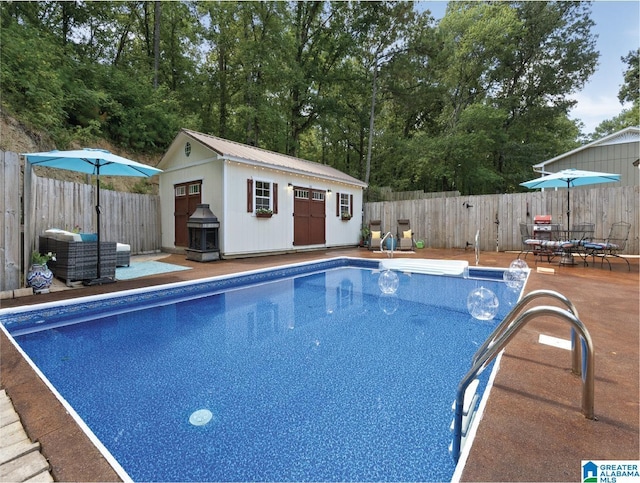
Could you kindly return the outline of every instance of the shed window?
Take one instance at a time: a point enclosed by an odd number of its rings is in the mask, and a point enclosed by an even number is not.
[[[255,209],[271,209],[271,183],[263,181],[255,181]]]
[[[186,189],[185,185],[180,185],[175,187],[175,196],[177,197],[186,196]]]
[[[295,191],[295,198],[299,199],[303,199],[308,200],[309,198],[309,190],[305,189],[297,188]]]
[[[338,193],[336,200],[336,216],[342,216],[343,214],[347,214],[352,217],[353,213],[353,195],[346,193]]]
[[[278,187],[277,183],[272,183],[268,181],[247,179],[247,211],[252,212],[259,209],[270,210],[276,215],[278,212],[278,200],[277,191]]]

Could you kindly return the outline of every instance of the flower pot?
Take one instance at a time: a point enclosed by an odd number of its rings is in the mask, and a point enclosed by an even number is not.
[[[272,213],[257,213],[254,215],[258,218],[270,218],[272,217]]]
[[[53,279],[53,274],[46,264],[32,264],[28,271],[26,280],[27,286],[32,288],[34,294],[48,293]]]
[[[419,240],[417,241],[416,242],[416,248],[421,249],[423,249],[425,245],[423,240]]]

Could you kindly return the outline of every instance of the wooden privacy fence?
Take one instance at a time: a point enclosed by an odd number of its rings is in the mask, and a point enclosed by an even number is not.
[[[465,196],[431,199],[364,203],[364,222],[367,226],[370,220],[381,220],[383,232],[390,231],[395,237],[398,219],[409,219],[415,240],[424,240],[426,248],[464,248],[474,245],[476,234],[479,230],[479,248],[484,251],[519,251],[522,245],[519,228],[520,222],[533,224],[535,215],[552,215],[554,223],[559,223],[566,227],[567,191],[563,189],[499,195]],[[595,239],[605,238],[612,223],[622,221],[631,223],[631,230],[627,246],[623,253],[636,255],[640,253],[639,242],[640,186],[622,187],[579,188],[570,190],[571,223],[595,223]]]
[[[160,204],[158,195],[145,195],[101,189],[100,194],[101,220],[101,240],[118,242],[130,245],[132,254],[148,253],[160,250]],[[34,175],[33,206],[33,222],[29,229],[36,238],[49,228],[54,228],[91,233],[96,233],[96,187],[90,185],[38,177]]]
[[[96,187],[92,185],[42,178],[28,172],[24,172],[24,193],[22,187],[20,160],[16,153],[0,152],[0,175],[3,188],[0,203],[3,217],[0,221],[0,291],[19,288],[29,264],[29,256],[32,250],[37,248],[39,234],[50,228],[58,228],[72,231],[96,233]],[[161,251],[160,203],[158,195],[145,195],[100,189],[101,217],[101,240],[130,244],[132,255]]]
[[[0,151],[0,183],[2,187],[0,193],[0,291],[11,290],[21,287],[21,274],[22,270],[21,255],[21,205],[20,201],[21,193],[21,185],[20,166],[18,154]]]

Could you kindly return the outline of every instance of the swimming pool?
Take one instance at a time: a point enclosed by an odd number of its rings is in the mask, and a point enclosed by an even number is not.
[[[84,300],[76,303],[0,311],[0,320],[32,360],[79,415],[134,481],[343,481],[348,480],[449,481],[456,467],[449,453],[451,406],[459,380],[468,370],[473,353],[521,295],[501,281],[502,272],[469,268],[467,277],[398,273],[399,285],[395,294],[380,293],[378,262],[344,258],[244,274]],[[473,320],[466,308],[467,294],[479,285],[492,289],[501,301],[496,322]]]

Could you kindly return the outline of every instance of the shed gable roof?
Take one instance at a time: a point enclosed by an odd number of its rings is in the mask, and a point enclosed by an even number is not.
[[[544,171],[547,166],[565,158],[576,154],[580,152],[591,148],[616,144],[631,143],[638,143],[640,140],[640,128],[636,127],[628,127],[626,128],[597,140],[555,157],[537,164],[532,165],[535,172],[539,172]]]
[[[181,129],[181,133],[189,137],[215,152],[220,159],[225,159],[249,164],[266,166],[297,174],[317,177],[358,186],[365,188],[367,184],[358,179],[330,166],[287,155],[274,152],[209,135],[186,129]]]

